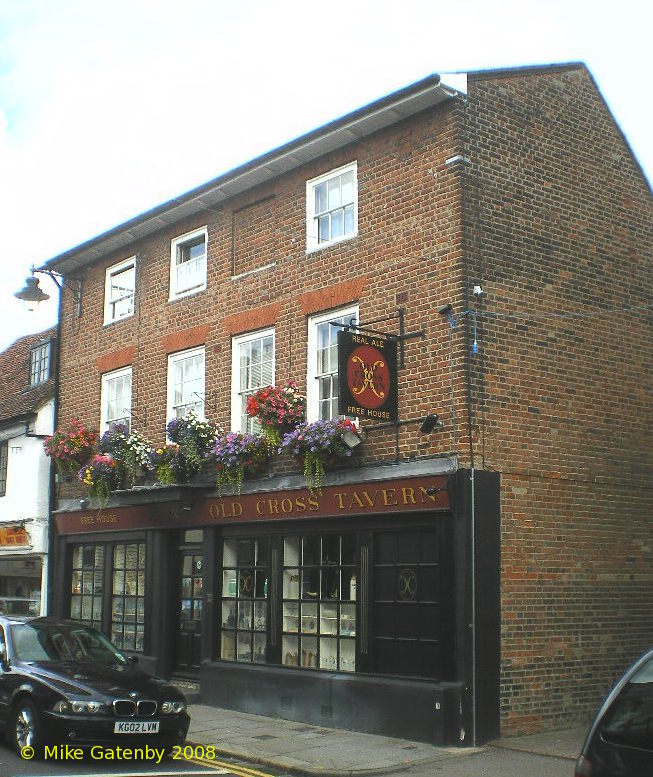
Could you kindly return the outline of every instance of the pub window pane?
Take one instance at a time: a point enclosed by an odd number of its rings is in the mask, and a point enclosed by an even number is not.
[[[284,537],[282,645],[282,663],[287,666],[297,666],[304,669],[319,669],[355,672],[356,599],[356,578],[353,564],[355,555],[355,535],[328,535]]]
[[[73,548],[72,559],[70,617],[76,620],[80,620],[98,628],[101,626],[102,614],[102,599],[104,567],[104,545],[80,545]]]
[[[143,651],[143,643],[145,603],[145,543],[132,543],[128,544],[115,544],[113,555],[111,611],[112,615],[111,634],[113,640],[122,648],[128,650]]]
[[[267,662],[267,644],[269,571],[267,565],[267,556],[257,539],[226,539],[223,544],[222,563],[222,604],[219,610],[219,624],[221,628],[221,659],[228,660],[262,663]]]

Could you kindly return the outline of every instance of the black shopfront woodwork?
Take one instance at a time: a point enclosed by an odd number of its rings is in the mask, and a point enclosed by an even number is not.
[[[175,670],[181,673],[193,673],[198,671],[201,663],[203,611],[203,550],[201,544],[182,544],[179,549],[177,559],[177,577],[179,581],[178,608],[179,617],[176,633],[176,647],[174,659]],[[202,535],[201,529],[197,534]]]
[[[476,531],[472,531],[466,471],[447,478],[411,479],[325,486],[320,496],[301,491],[268,491],[219,500],[209,496],[189,509],[172,508],[172,520],[162,521],[163,507],[118,506],[108,511],[62,514],[55,552],[60,562],[53,612],[66,616],[85,613],[159,674],[197,675],[205,702],[292,719],[444,743],[460,742],[460,731],[470,731],[472,662],[476,656],[487,735],[492,737],[498,715],[498,668],[493,651],[498,643],[498,477],[477,472]],[[472,572],[473,568],[483,652],[470,649]],[[96,530],[108,523],[116,526],[116,532]],[[92,527],[88,532],[72,531],[76,524]],[[471,551],[472,538],[483,543]],[[427,494],[435,480],[434,496]]]
[[[442,515],[434,524],[432,517],[399,522],[385,523],[380,530],[370,518],[350,522],[346,530],[336,531],[324,522],[284,526],[224,527],[221,534],[222,557],[215,586],[219,617],[219,638],[210,660],[248,664],[271,664],[286,667],[348,673],[365,672],[453,680],[451,653],[454,639],[453,580],[448,566],[451,555],[451,517]]]

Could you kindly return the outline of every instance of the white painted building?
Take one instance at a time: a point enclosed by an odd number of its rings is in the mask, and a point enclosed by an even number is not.
[[[43,444],[44,437],[53,433],[55,420],[55,328],[19,339],[0,355],[0,611],[18,614],[45,614],[47,610],[48,535],[51,471],[50,459],[45,455]]]

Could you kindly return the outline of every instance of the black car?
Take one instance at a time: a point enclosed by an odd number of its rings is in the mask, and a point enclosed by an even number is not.
[[[576,765],[575,777],[651,777],[653,773],[653,648],[639,658],[625,673],[606,697],[589,731]]]
[[[164,680],[151,676],[138,668],[135,659],[126,656],[97,630],[81,623],[48,618],[22,618],[15,616],[0,616],[0,726],[4,727],[10,741],[18,752],[27,746],[33,748],[38,756],[45,744],[69,745],[82,748],[94,745],[141,745],[168,749],[185,741],[189,723],[185,699],[179,690]]]

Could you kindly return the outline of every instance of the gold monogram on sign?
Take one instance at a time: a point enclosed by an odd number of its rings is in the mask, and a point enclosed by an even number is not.
[[[375,384],[375,374],[378,369],[385,366],[385,362],[381,360],[376,361],[370,365],[366,364],[358,355],[352,357],[352,362],[360,365],[363,372],[363,384],[352,388],[353,394],[358,395],[363,393],[367,387],[379,398],[385,398],[385,393],[383,390],[377,391]]]
[[[248,597],[252,595],[253,591],[253,581],[251,572],[247,571],[241,571],[239,577],[239,590],[240,596]]]
[[[417,595],[417,584],[418,586],[417,575],[413,569],[404,569],[399,572],[398,579],[398,593],[399,599],[405,601],[414,600]]]

